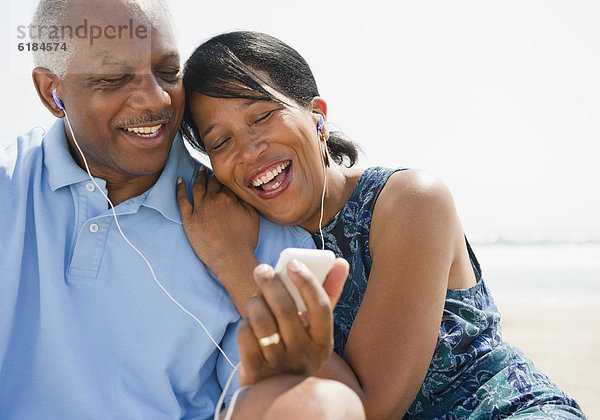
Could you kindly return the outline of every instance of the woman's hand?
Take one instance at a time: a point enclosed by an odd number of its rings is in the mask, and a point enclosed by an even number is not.
[[[238,309],[244,315],[246,299],[258,290],[251,279],[251,273],[257,263],[254,253],[258,241],[259,227],[259,218],[255,209],[239,199],[226,187],[221,184],[213,175],[209,176],[206,168],[202,167],[197,174],[192,188],[193,206],[189,201],[184,180],[178,180],[177,191],[177,199],[181,214],[184,229],[195,252],[200,259],[219,279],[226,287]]]
[[[262,293],[247,300],[247,317],[240,326],[238,334],[238,342],[240,350],[241,370],[239,380],[240,385],[248,385],[278,374],[315,375],[333,351],[333,324],[332,309],[337,302],[348,274],[348,263],[343,259],[337,259],[325,282],[322,286],[311,272],[300,261],[292,260],[287,267],[289,277],[296,286],[307,307],[304,320],[300,318],[294,301],[272,267],[265,264],[259,265],[254,271],[254,278]]]

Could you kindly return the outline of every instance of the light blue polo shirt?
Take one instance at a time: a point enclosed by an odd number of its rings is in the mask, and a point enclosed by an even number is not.
[[[149,419],[210,418],[232,368],[197,323],[166,297],[156,284],[143,260],[120,236],[107,203],[69,153],[62,119],[58,120],[45,136],[42,129],[34,129],[0,151],[0,419]],[[237,363],[236,331],[240,318],[225,289],[195,255],[184,233],[175,196],[176,178],[181,175],[189,186],[199,165],[188,153],[179,134],[175,140],[167,163],[157,183],[149,191],[116,206],[120,224],[127,237],[149,259],[160,282],[187,309],[200,319],[233,362]],[[314,247],[311,237],[299,228],[278,226],[262,219],[257,256],[259,261],[274,265],[281,250],[289,246]],[[103,179],[95,179],[104,188]]]

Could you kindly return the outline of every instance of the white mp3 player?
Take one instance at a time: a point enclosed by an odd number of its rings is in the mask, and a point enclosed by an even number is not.
[[[335,254],[329,250],[308,249],[298,248],[287,248],[282,251],[275,267],[275,271],[279,276],[283,283],[294,300],[296,304],[298,311],[307,311],[306,306],[297,289],[288,276],[286,268],[289,261],[296,259],[304,263],[309,270],[314,274],[318,281],[322,284],[333,265],[335,260]]]

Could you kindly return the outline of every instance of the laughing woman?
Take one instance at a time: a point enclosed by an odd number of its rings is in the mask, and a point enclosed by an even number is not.
[[[208,154],[217,180],[200,173],[194,186],[195,210],[181,193],[180,202],[185,229],[199,257],[219,276],[240,308],[254,289],[242,272],[253,269],[258,220],[253,209],[276,223],[300,226],[312,233],[317,246],[332,250],[350,263],[350,274],[334,313],[334,352],[319,374],[349,384],[361,396],[368,418],[479,418],[584,418],[576,402],[563,393],[516,348],[502,341],[499,314],[485,284],[476,257],[467,242],[449,190],[441,181],[424,171],[380,168],[354,169],[357,153],[353,144],[328,128],[326,102],[319,95],[313,75],[305,60],[291,47],[268,35],[251,32],[235,32],[217,36],[198,47],[185,66],[184,81],[187,99],[184,133],[192,145]]]

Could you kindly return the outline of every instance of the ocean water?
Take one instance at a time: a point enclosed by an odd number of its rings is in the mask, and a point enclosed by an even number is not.
[[[484,278],[497,303],[502,304],[526,304],[548,306],[589,307],[600,309],[600,241],[578,242],[554,242],[537,241],[533,242],[474,242],[472,246],[481,264]]]

